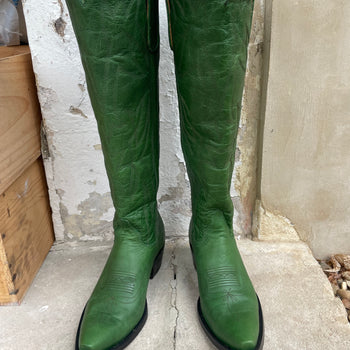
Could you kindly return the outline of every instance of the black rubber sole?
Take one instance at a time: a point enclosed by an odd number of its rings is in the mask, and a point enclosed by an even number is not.
[[[148,315],[147,301],[146,299],[145,308],[143,314],[140,320],[130,333],[122,340],[108,349],[109,350],[121,350],[126,348],[136,337],[140,332],[144,326],[146,322]],[[159,252],[154,260],[152,268],[150,275],[150,279],[153,279],[158,272],[161,266],[162,259],[164,251],[164,246]],[[76,336],[75,346],[75,350],[79,350],[79,342],[80,330],[85,311],[85,307],[81,316]]]
[[[199,317],[200,323],[206,334],[213,344],[220,350],[241,350],[229,347],[220,341],[216,336],[207,323],[203,315],[200,304],[200,298],[198,298],[197,305],[197,309]],[[258,295],[257,296],[259,307],[259,334],[257,344],[254,350],[262,350],[264,343],[264,323],[262,310],[260,302]],[[196,270],[197,270],[196,263],[194,258],[192,245],[190,245],[192,256],[193,263]]]

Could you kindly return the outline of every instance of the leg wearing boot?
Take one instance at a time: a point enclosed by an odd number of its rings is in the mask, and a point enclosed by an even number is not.
[[[157,2],[153,0],[105,0],[66,0],[77,39],[86,76],[88,89],[98,126],[111,193],[116,212],[113,223],[115,234],[115,242],[101,276],[85,308],[78,331],[76,349],[82,350],[89,349],[93,350],[122,349],[128,345],[141,329],[147,317],[146,293],[149,280],[159,269],[164,241],[164,226],[157,209],[156,195],[158,186],[159,139],[158,100],[158,13]]]
[[[181,141],[191,185],[192,205],[192,217],[190,227],[190,241],[197,270],[200,296],[198,303],[198,310],[202,324],[206,332],[218,348],[236,350],[262,348],[263,323],[259,301],[247,273],[236,245],[233,233],[233,206],[230,196],[230,189],[245,73],[253,5],[253,0],[212,0],[208,1],[196,0],[167,0],[169,19],[169,39],[174,52],[180,113]]]

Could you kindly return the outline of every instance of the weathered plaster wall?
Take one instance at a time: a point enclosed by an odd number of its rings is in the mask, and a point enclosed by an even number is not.
[[[261,238],[271,238],[271,233],[276,231],[274,223],[284,221],[280,229],[280,236],[288,236],[288,227],[296,231],[302,240],[307,241],[317,257],[322,257],[335,252],[350,252],[350,208],[349,204],[350,186],[350,52],[350,2],[346,0],[331,1],[325,0],[280,0],[272,2],[272,20],[270,58],[263,137],[260,202],[257,212],[259,216],[257,230]]]
[[[258,155],[257,148],[259,147],[258,138],[258,134],[260,122],[260,111],[263,65],[264,39],[265,0],[256,0],[254,10],[249,48],[248,49],[248,56],[246,80],[242,103],[242,109],[239,132],[238,134],[235,164],[231,194],[235,208],[234,217],[234,230],[236,235],[250,237],[252,232],[252,221],[255,204],[257,188],[257,169]]]
[[[77,45],[64,0],[23,0],[24,8],[43,118],[43,149],[55,230],[57,239],[102,240],[112,238],[112,221],[114,213],[95,120],[87,93],[84,74],[81,64]],[[160,0],[160,22],[161,44],[160,78],[161,148],[160,187],[158,196],[161,215],[164,219],[168,236],[187,235],[190,213],[190,198],[189,185],[179,139],[180,135],[174,70],[171,50],[168,45],[165,1]],[[237,152],[237,167],[233,178],[232,195],[236,209],[235,218],[235,228],[238,235],[250,234],[252,210],[255,198],[256,142],[256,130],[260,91],[260,81],[261,49],[263,22],[263,0],[257,0],[250,49],[250,57],[241,126]]]

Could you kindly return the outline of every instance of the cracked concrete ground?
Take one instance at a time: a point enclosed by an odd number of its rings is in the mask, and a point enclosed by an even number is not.
[[[246,240],[238,242],[244,261],[258,293],[263,306],[266,332],[264,350],[287,349],[334,349],[341,350],[350,349],[350,327],[346,319],[346,313],[339,299],[334,298],[331,287],[307,246],[302,242],[284,243],[256,242]],[[0,307],[0,350],[74,350],[75,332],[82,309],[94,286],[107,258],[110,246],[89,246],[81,244],[72,245],[68,243],[54,246],[34,281],[21,306]],[[132,350],[160,349],[165,350],[215,350],[204,334],[197,319],[196,302],[198,297],[197,280],[187,239],[168,240],[162,267],[156,277],[150,281],[148,296],[149,316],[146,325],[138,337],[127,349]]]

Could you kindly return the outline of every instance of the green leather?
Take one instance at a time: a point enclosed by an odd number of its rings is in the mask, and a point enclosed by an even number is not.
[[[159,150],[158,63],[159,59],[157,2],[152,0],[66,0],[77,39],[86,76],[88,90],[97,121],[112,198],[116,210],[113,225],[115,232],[115,242],[102,274],[87,304],[81,326],[79,340],[79,349],[106,350],[123,340],[133,329],[140,320],[145,310],[147,288],[153,262],[158,253],[164,245],[164,226],[157,209],[157,202]]]
[[[230,188],[239,120],[247,57],[247,48],[250,34],[253,5],[253,0],[167,0],[169,20],[169,35],[174,54],[180,114],[181,141],[191,185],[192,205],[192,216],[189,233],[198,275],[201,308],[206,322],[217,338],[230,349],[256,349],[259,332],[259,309],[257,297],[238,251],[233,234],[233,207],[230,195]]]
[[[86,76],[88,89],[98,126],[112,197],[116,212],[113,224],[115,232],[115,243],[101,276],[87,304],[80,330],[79,349],[105,350],[125,339],[140,320],[145,310],[147,284],[154,259],[164,244],[164,226],[157,210],[156,194],[158,186],[159,132],[158,107],[158,72],[159,50],[157,0],[66,0],[77,39]],[[237,132],[239,120],[253,5],[253,0],[166,0],[169,17],[169,41],[174,52],[180,113],[181,139],[191,185],[193,215],[190,226],[190,239],[197,268],[201,308],[206,322],[217,338],[230,349],[255,349],[259,331],[259,313],[257,297],[242,261],[234,239],[232,226],[233,210],[230,192]]]

